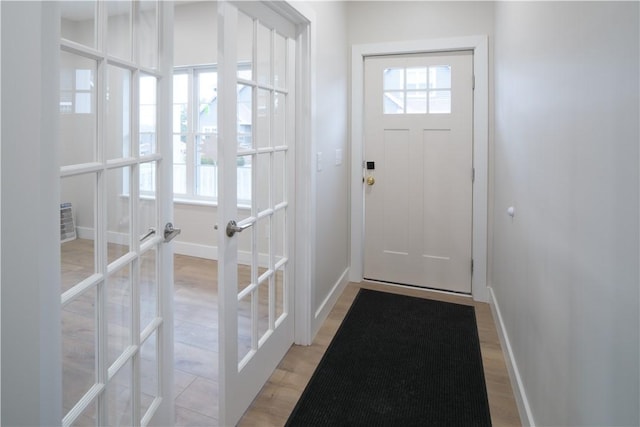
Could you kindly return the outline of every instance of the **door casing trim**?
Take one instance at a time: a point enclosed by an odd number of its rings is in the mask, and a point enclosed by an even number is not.
[[[467,50],[473,51],[473,69],[475,80],[475,86],[473,100],[473,165],[475,172],[473,191],[472,255],[474,268],[471,288],[474,301],[488,302],[487,279],[488,225],[488,168],[489,114],[488,37],[484,35],[463,37],[366,44],[360,44],[352,46],[351,65],[351,194],[350,249],[351,260],[349,280],[353,282],[363,281],[364,259],[364,197],[362,177],[364,144],[363,134],[364,110],[364,59],[369,56],[444,52]]]

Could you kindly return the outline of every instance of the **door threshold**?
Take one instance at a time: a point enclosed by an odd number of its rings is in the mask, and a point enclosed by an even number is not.
[[[414,285],[403,284],[378,280],[363,278],[361,284],[365,288],[367,284],[378,285],[384,287],[392,288],[396,288],[415,291],[419,293],[432,294],[437,294],[465,298],[472,299],[472,294],[452,291],[442,290],[441,289],[425,287]]]

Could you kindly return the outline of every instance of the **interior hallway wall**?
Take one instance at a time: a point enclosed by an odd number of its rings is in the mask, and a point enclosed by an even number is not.
[[[321,153],[320,171],[314,161],[316,189],[315,199],[316,235],[314,270],[312,281],[312,314],[318,310],[337,284],[346,279],[345,273],[349,265],[349,231],[348,227],[349,209],[349,153],[347,131],[348,104],[347,95],[348,64],[346,6],[344,2],[309,2],[308,5],[315,11],[315,119],[314,137],[316,153]],[[316,331],[320,325],[318,320],[311,330]],[[342,157],[340,164],[336,161],[338,155]]]
[[[523,386],[536,425],[639,425],[639,205],[639,4],[635,2],[497,2],[496,6],[495,81],[495,147],[493,288]],[[510,219],[505,210],[514,205],[515,217]]]

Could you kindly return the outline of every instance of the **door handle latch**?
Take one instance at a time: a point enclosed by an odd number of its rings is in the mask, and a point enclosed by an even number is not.
[[[245,224],[241,225],[238,225],[235,220],[230,220],[232,221],[229,221],[226,227],[226,233],[228,237],[232,237],[234,236],[236,232],[241,232],[246,229],[253,225],[253,222],[249,222]]]
[[[164,232],[164,242],[169,242],[181,233],[181,229],[177,228],[174,228],[173,223],[169,222],[165,225]]]
[[[140,238],[141,243],[143,241],[149,237],[156,233],[156,232],[155,228],[149,228],[148,232],[144,235],[141,237]]]

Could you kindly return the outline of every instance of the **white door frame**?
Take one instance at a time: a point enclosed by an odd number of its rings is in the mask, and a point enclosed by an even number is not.
[[[351,182],[351,261],[349,280],[353,282],[363,281],[364,255],[364,197],[362,178],[363,153],[364,145],[363,137],[364,75],[364,58],[370,56],[472,50],[474,55],[473,66],[475,85],[473,105],[473,166],[475,170],[475,179],[473,189],[473,218],[472,255],[474,262],[474,271],[472,277],[472,296],[475,301],[488,301],[487,284],[487,259],[488,175],[489,102],[488,97],[488,39],[486,35],[453,38],[353,45],[352,50],[352,89]]]

